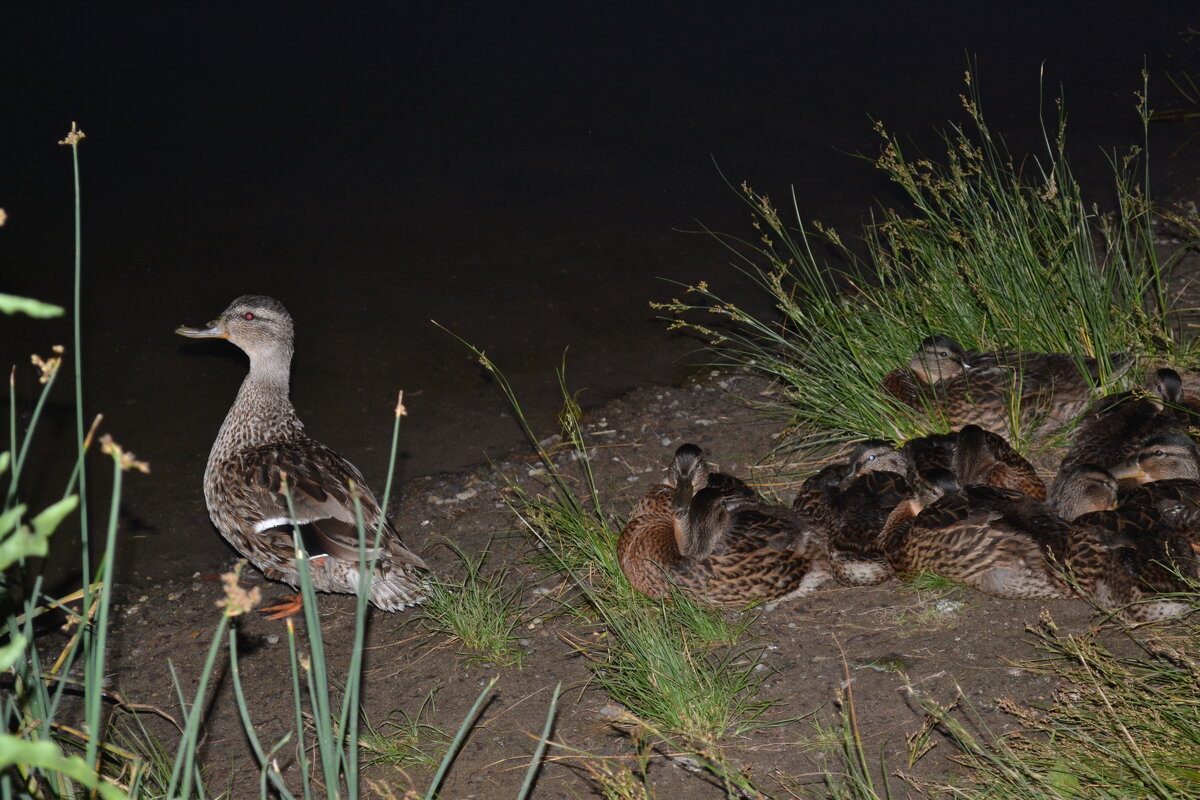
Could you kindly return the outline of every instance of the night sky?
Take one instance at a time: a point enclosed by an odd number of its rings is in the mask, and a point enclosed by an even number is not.
[[[0,204],[10,216],[0,236],[1,290],[70,302],[70,152],[54,144],[76,119],[89,136],[83,144],[88,407],[107,412],[116,437],[163,469],[162,485],[195,491],[207,448],[245,370],[237,352],[222,343],[202,348],[171,335],[175,325],[212,319],[237,294],[276,295],[298,320],[295,402],[315,435],[351,455],[370,474],[378,469],[396,389],[409,392],[402,471],[409,476],[473,464],[516,444],[520,435],[465,348],[428,322],[435,319],[484,349],[510,374],[539,425],[559,406],[554,371],[567,348],[568,378],[587,404],[646,383],[678,381],[699,359],[696,340],[667,332],[646,303],[678,293],[668,281],[707,280],[729,298],[764,306],[713,239],[680,231],[708,228],[748,236],[748,215],[721,175],[781,198],[794,186],[802,213],[853,230],[876,203],[898,201],[861,155],[877,152],[873,118],[936,154],[936,131],[958,114],[963,71],[974,58],[988,118],[1019,154],[1038,147],[1039,71],[1044,63],[1046,94],[1066,93],[1072,154],[1092,200],[1109,201],[1102,149],[1140,140],[1133,96],[1146,63],[1159,107],[1176,101],[1165,72],[1200,69],[1200,45],[1178,35],[1200,17],[1193,2],[1158,2],[1118,15],[1095,3],[790,3],[751,11],[711,6],[396,3],[356,10],[296,3],[23,4],[0,11],[4,124],[0,132]],[[0,320],[6,357],[15,362],[66,338],[66,324]],[[1195,178],[1166,157],[1193,129],[1162,128],[1154,175],[1164,190]]]

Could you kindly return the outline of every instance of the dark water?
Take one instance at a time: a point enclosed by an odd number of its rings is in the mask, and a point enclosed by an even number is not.
[[[606,4],[397,4],[367,11],[257,1],[253,3],[5,7],[0,16],[4,124],[0,130],[0,204],[10,216],[0,235],[1,289],[69,304],[72,243],[69,151],[55,145],[74,118],[86,132],[83,160],[87,407],[107,414],[106,429],[155,466],[155,478],[130,491],[130,524],[150,541],[177,541],[176,521],[204,548],[222,548],[204,521],[198,481],[209,444],[245,370],[239,354],[223,343],[191,344],[170,333],[177,324],[205,322],[242,292],[268,293],[285,302],[298,322],[295,400],[312,433],[353,457],[369,477],[382,475],[395,390],[406,389],[410,414],[403,427],[402,477],[458,468],[516,445],[520,434],[469,352],[428,320],[432,318],[484,349],[504,368],[543,431],[559,404],[554,371],[567,351],[569,380],[592,404],[643,383],[676,381],[695,368],[697,341],[668,333],[646,303],[677,293],[667,281],[707,280],[731,298],[763,309],[763,302],[709,237],[679,232],[702,226],[748,236],[747,214],[720,174],[782,198],[794,186],[802,213],[853,230],[875,200],[897,200],[868,164],[847,154],[876,152],[875,118],[936,153],[934,132],[955,117],[968,55],[975,59],[988,119],[1018,153],[1038,148],[1039,71],[1048,94],[1066,92],[1074,164],[1094,200],[1108,202],[1103,150],[1141,140],[1132,96],[1148,66],[1158,107],[1177,101],[1164,73],[1200,69],[1200,45],[1178,35],[1200,21],[1195,2],[1157,3],[1117,14],[1096,3],[789,3],[773,10]],[[66,324],[0,319],[4,357],[15,362],[68,338]],[[1194,131],[1184,126],[1157,130],[1155,176],[1162,191],[1196,177],[1165,156]],[[36,388],[26,369],[16,384],[23,405]]]

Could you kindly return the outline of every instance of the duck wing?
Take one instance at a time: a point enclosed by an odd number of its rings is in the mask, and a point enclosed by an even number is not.
[[[265,445],[240,452],[222,464],[219,469],[225,477],[240,476],[240,481],[225,480],[225,484],[232,487],[230,500],[238,517],[253,528],[244,535],[273,539],[275,548],[286,547],[287,559],[292,559],[292,526],[299,527],[310,556],[327,555],[343,561],[358,562],[359,541],[355,498],[359,502],[367,543],[365,557],[400,562],[427,570],[426,562],[403,546],[395,529],[384,518],[380,549],[373,548],[375,529],[382,519],[378,504],[357,468],[328,447],[310,440]]]

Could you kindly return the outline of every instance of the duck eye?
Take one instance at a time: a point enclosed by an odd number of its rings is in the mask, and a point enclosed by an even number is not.
[[[876,460],[877,456],[873,454],[872,454],[868,456],[868,461],[872,461]]]
[[[1155,451],[1154,450],[1153,456],[1157,457],[1161,457],[1165,456],[1165,452],[1163,450],[1159,449]]]
[[[948,357],[949,355],[948,351],[939,351],[937,356],[944,358]]]
[[[251,321],[256,318],[254,313],[250,312],[246,312],[243,316],[244,320]]]

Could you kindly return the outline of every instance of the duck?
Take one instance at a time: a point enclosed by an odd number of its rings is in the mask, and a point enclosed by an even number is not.
[[[366,590],[370,603],[383,611],[397,611],[422,602],[429,589],[429,569],[423,559],[405,546],[356,467],[338,453],[308,435],[290,400],[290,368],[293,355],[294,320],[277,299],[261,295],[242,295],[204,327],[180,326],[175,332],[188,338],[226,338],[249,356],[249,370],[211,448],[203,478],[205,502],[213,524],[229,544],[271,580],[283,582],[298,590],[300,583],[297,559],[301,544],[307,554],[313,585],[317,591],[356,594]],[[365,557],[374,561],[369,587],[359,586],[359,511],[366,537]],[[299,593],[289,602],[263,610],[282,618],[301,609]],[[294,529],[300,530],[301,542],[294,541]]]
[[[1067,564],[1080,589],[1098,606],[1132,623],[1156,622],[1190,612],[1195,606],[1178,595],[1194,590],[1192,582],[1200,577],[1195,497],[1200,485],[1193,480],[1163,479],[1153,492],[1154,481],[1132,492],[1118,491],[1118,480],[1101,466],[1081,464],[1070,472],[1065,483],[1072,502],[1065,504],[1065,515],[1071,517],[1072,531]],[[1180,502],[1187,508],[1182,514],[1177,513]],[[1191,489],[1180,492],[1187,483]]]
[[[1181,377],[1174,369],[1160,368],[1150,375],[1143,388],[1112,394],[1097,400],[1081,418],[1071,436],[1070,446],[1063,458],[1051,489],[1052,504],[1058,505],[1063,484],[1074,468],[1084,464],[1119,470],[1137,469],[1130,464],[1151,440],[1174,433],[1186,433],[1189,424],[1188,413],[1179,404],[1183,398]]]
[[[1036,468],[1010,444],[1004,436],[974,424],[970,424],[948,434],[932,434],[907,441],[901,449],[911,463],[915,474],[920,475],[937,468],[950,470],[960,485],[979,484],[1019,491],[1040,501],[1047,498],[1047,489]]]
[[[1058,429],[1080,415],[1094,399],[1094,389],[1105,372],[1118,376],[1133,362],[1122,354],[1113,355],[1104,371],[1098,359],[1079,359],[1068,354],[1009,351],[969,353],[951,337],[939,334],[922,340],[908,367],[888,373],[882,381],[884,390],[905,405],[924,412],[948,427],[975,424],[997,433],[1006,432],[1016,420],[1023,426],[1034,425],[1042,434]]]
[[[825,531],[806,515],[787,508],[764,503],[740,478],[710,471],[702,448],[689,442],[677,448],[665,480],[648,491],[635,506],[617,541],[617,556],[621,570],[635,590],[652,598],[667,598],[676,587],[702,603],[718,606],[743,607],[757,603],[789,600],[809,594],[828,578]]]
[[[879,535],[879,545],[894,572],[903,579],[927,571],[972,587],[987,594],[1004,598],[1059,598],[1071,596],[1071,590],[1053,564],[1066,555],[1071,525],[1056,515],[1046,504],[1020,491],[980,484],[961,485],[951,470],[935,467],[924,474],[916,491],[892,509]]]
[[[893,573],[877,543],[879,532],[892,509],[910,493],[909,475],[912,467],[905,455],[886,441],[872,439],[859,443],[851,452],[846,462],[831,464],[803,483],[793,503],[793,508],[808,513],[824,526],[828,533],[828,550],[830,569],[834,579],[843,586],[873,586],[893,578]]]

